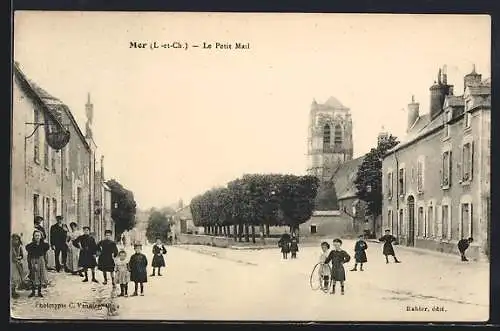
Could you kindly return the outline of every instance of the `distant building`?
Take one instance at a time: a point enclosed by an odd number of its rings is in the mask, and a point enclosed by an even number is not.
[[[198,228],[194,225],[190,207],[190,205],[187,205],[178,209],[172,217],[174,225],[173,224],[172,232],[176,234],[176,235],[181,234],[192,234],[198,232]]]
[[[383,161],[383,226],[391,230],[403,245],[420,247],[443,252],[456,252],[457,241],[472,236],[474,241],[469,250],[471,255],[481,258],[489,255],[490,201],[490,142],[491,80],[485,80],[474,70],[464,77],[464,90],[462,95],[453,95],[453,86],[448,84],[445,70],[440,70],[436,82],[430,88],[430,113],[420,114],[419,104],[413,99],[408,108],[407,136],[395,147],[388,152]]]

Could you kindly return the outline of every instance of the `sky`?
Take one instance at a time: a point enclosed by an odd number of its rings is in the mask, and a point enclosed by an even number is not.
[[[353,123],[354,157],[360,156],[373,148],[381,128],[398,137],[404,137],[407,119],[406,108],[413,94],[420,105],[420,114],[428,112],[431,85],[436,80],[438,69],[446,63],[449,83],[453,84],[456,96],[463,92],[463,76],[471,71],[473,63],[484,78],[490,77],[490,17],[483,15],[262,14],[78,12],[15,12],[14,31],[14,58],[28,77],[69,106],[81,128],[85,129],[85,105],[88,92],[94,105],[94,137],[99,153],[104,155],[105,177],[117,180],[133,192],[139,208],[168,206],[182,198],[185,202],[213,187],[222,186],[246,173],[277,173],[306,174],[308,119],[312,100],[323,103],[332,95],[351,110]],[[188,49],[130,49],[130,41],[167,43],[177,41],[189,44]],[[249,50],[225,50],[193,48],[189,45],[207,43],[250,43]]]

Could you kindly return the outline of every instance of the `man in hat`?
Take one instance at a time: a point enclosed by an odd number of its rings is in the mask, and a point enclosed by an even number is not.
[[[63,227],[63,216],[57,216],[56,219],[57,223],[51,226],[50,231],[50,241],[51,247],[55,253],[55,257],[56,271],[60,272],[64,266],[65,271],[66,270],[67,252],[68,248],[67,243],[68,233]]]

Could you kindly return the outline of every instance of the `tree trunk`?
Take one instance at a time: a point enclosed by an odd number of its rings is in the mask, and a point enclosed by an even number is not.
[[[256,243],[255,236],[255,226],[253,225],[251,226],[252,238],[252,243],[256,244],[254,243]]]
[[[227,237],[231,237],[231,228],[228,224],[226,227],[227,231],[226,229],[227,233]]]
[[[227,237],[227,227],[225,226],[222,227],[223,232],[223,236],[226,237]]]
[[[203,227],[204,235],[208,234],[207,233],[207,227],[205,226]]]
[[[250,241],[249,234],[249,225],[247,224],[245,224],[245,242],[249,242]]]
[[[237,241],[242,242],[243,226],[243,224],[239,224],[238,229],[238,238],[239,240]]]
[[[265,237],[269,238],[270,236],[270,228],[269,224],[266,224],[265,226],[265,230],[266,234],[265,232]]]
[[[233,226],[233,232],[234,240],[237,241],[237,226],[235,223]]]

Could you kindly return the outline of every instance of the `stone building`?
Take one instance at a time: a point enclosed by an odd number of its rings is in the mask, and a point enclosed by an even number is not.
[[[413,98],[408,107],[407,135],[397,146],[388,151],[383,161],[383,226],[388,228],[398,237],[401,244],[431,249],[442,252],[456,252],[458,240],[472,236],[474,241],[469,250],[472,257],[481,258],[489,256],[490,198],[490,132],[491,80],[482,80],[482,76],[474,70],[464,77],[464,91],[459,95],[453,95],[453,86],[448,84],[446,72],[440,69],[437,80],[430,88],[430,111],[421,115],[418,103]]]
[[[33,230],[34,216],[41,215],[45,220],[44,228],[49,235],[49,226],[55,222],[55,218],[61,211],[62,192],[61,185],[62,178],[60,169],[61,165],[61,156],[60,149],[69,141],[69,136],[61,120],[61,115],[44,97],[28,78],[24,74],[16,62],[14,66],[13,89],[11,171],[11,232],[21,234],[24,242],[30,241]],[[59,139],[49,131],[56,130],[62,133],[63,139]],[[55,138],[60,141],[55,142],[50,140]]]

